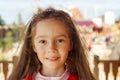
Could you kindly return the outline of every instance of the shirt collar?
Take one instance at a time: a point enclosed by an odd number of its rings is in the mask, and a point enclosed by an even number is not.
[[[35,80],[67,80],[69,76],[69,74],[68,70],[64,70],[66,71],[59,77],[48,77],[44,76],[41,74],[40,73],[40,72],[37,73],[35,77]]]

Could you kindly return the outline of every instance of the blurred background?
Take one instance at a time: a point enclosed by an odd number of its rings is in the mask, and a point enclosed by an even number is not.
[[[76,27],[80,34],[80,36],[86,40],[89,50],[89,60],[91,64],[90,66],[93,71],[95,67],[94,63],[95,59],[94,56],[98,56],[99,60],[103,60],[107,61],[114,60],[118,61],[118,62],[120,66],[120,48],[119,50],[120,44],[120,0],[0,0],[0,80],[6,80],[8,79],[3,77],[8,77],[8,76],[12,70],[13,67],[16,60],[17,60],[16,56],[19,56],[19,50],[21,46],[21,41],[24,34],[24,30],[26,27],[26,25],[34,13],[41,11],[49,7],[53,7],[54,8],[63,10],[70,14],[70,15],[73,19],[75,21]],[[106,79],[105,74],[103,70],[104,67],[102,63],[98,65],[99,69],[99,77],[98,75],[99,80],[104,80]],[[114,72],[112,72],[113,65],[112,67],[110,62],[109,67],[110,65],[109,74],[109,80],[114,80],[114,76],[113,78]],[[118,65],[117,72],[117,76],[118,74],[117,80],[120,80],[120,69]]]

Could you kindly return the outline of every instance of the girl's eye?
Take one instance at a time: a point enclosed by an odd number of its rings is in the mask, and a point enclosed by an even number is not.
[[[40,40],[39,43],[41,44],[45,44],[47,42],[44,40]]]
[[[64,42],[64,39],[59,39],[58,38],[57,43],[61,43]]]

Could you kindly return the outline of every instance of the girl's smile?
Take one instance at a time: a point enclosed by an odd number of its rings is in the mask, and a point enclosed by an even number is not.
[[[47,57],[46,59],[49,61],[56,61],[61,57]]]

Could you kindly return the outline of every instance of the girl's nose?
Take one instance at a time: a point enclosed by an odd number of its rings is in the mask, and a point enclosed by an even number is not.
[[[48,46],[48,53],[56,53],[56,47],[55,43],[50,43]]]

